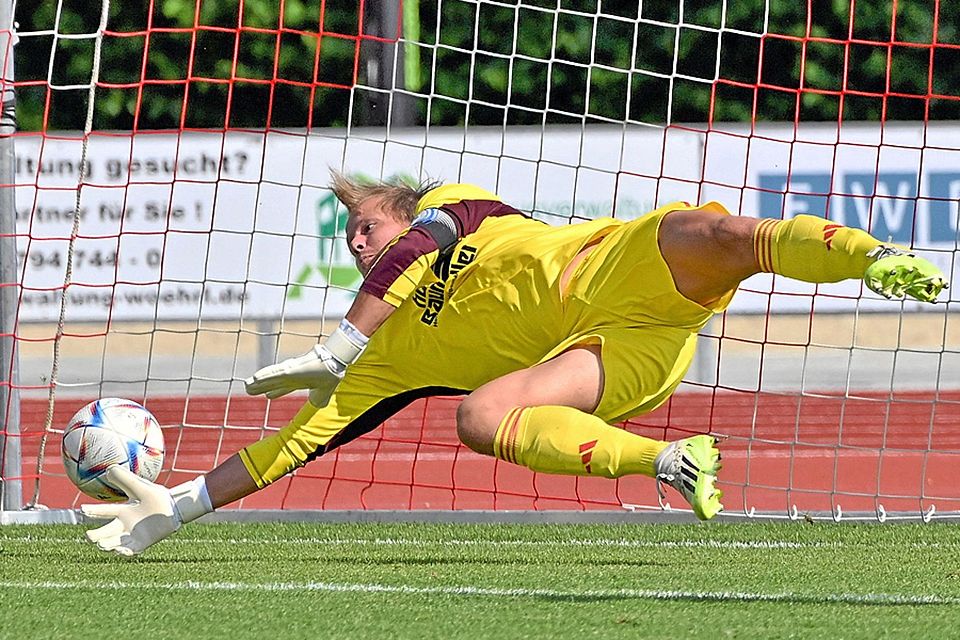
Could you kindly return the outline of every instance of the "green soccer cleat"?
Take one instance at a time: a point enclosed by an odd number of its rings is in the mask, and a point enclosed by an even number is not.
[[[918,257],[911,253],[889,245],[881,245],[866,255],[877,259],[865,271],[864,282],[873,291],[889,299],[909,296],[919,301],[934,303],[939,293],[949,285],[940,270],[926,259]]]
[[[698,435],[672,442],[655,459],[657,485],[662,504],[665,497],[660,482],[665,483],[677,490],[688,501],[699,520],[707,520],[713,517],[723,509],[721,502],[722,492],[715,487],[718,472],[721,468],[719,451],[716,447],[716,438],[708,435]]]

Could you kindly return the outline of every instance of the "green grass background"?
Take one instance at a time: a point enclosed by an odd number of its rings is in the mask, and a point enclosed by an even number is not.
[[[133,561],[106,554],[83,542],[81,526],[0,526],[0,638],[351,638],[960,638],[960,527],[950,524],[778,523],[685,525],[219,524],[190,526]]]

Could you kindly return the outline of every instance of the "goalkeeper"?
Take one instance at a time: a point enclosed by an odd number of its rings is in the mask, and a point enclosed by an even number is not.
[[[433,395],[466,394],[456,414],[459,439],[472,450],[541,472],[614,478],[627,474],[649,475],[678,489],[700,519],[710,519],[723,508],[715,484],[720,464],[714,437],[698,435],[668,443],[633,434],[612,424],[657,409],[677,387],[692,360],[697,334],[713,314],[724,311],[742,280],[761,271],[817,283],[863,278],[868,287],[885,296],[933,302],[946,283],[936,266],[860,231],[803,214],[787,221],[732,216],[715,201],[699,206],[671,203],[628,223],[608,218],[555,228],[528,217],[485,190],[466,184],[407,186],[397,183],[365,183],[334,173],[332,189],[349,211],[347,241],[365,281],[340,327],[307,354],[263,368],[246,381],[246,392],[274,397],[309,388],[309,400],[284,429],[244,449],[207,474],[169,490],[114,466],[106,477],[133,499],[125,504],[83,505],[85,515],[113,520],[86,535],[102,549],[132,556],[202,515],[263,488],[306,463],[370,431],[415,399]]]

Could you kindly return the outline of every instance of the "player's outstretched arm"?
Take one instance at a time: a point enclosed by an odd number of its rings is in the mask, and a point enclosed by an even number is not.
[[[81,505],[81,510],[87,517],[104,519],[111,518],[108,523],[98,528],[87,531],[86,537],[102,550],[113,552],[123,556],[133,556],[142,553],[146,548],[176,532],[183,523],[194,520],[212,509],[205,491],[200,491],[196,485],[197,481],[186,483],[171,490],[142,478],[120,465],[113,465],[104,474],[104,480],[109,484],[123,491],[129,498],[129,502]]]
[[[397,307],[382,299],[368,293],[360,291],[346,314],[345,319],[352,323],[364,336],[372,336],[394,311]]]
[[[138,555],[157,542],[173,534],[184,524],[195,520],[219,507],[256,492],[257,486],[246,470],[239,456],[235,455],[206,475],[169,489],[140,477],[119,465],[112,466],[105,472],[104,479],[107,483],[123,491],[130,499],[124,503],[108,503],[81,505],[81,511],[88,517],[98,519],[111,519],[108,523],[98,528],[87,531],[86,537],[102,550],[128,557]]]
[[[349,365],[358,359],[369,339],[367,334],[346,317],[331,335],[305,354],[260,369],[244,381],[246,392],[251,395],[264,395],[273,399],[301,389],[310,389],[310,399],[313,406],[322,407],[326,405]],[[361,326],[370,326],[370,321],[363,321]]]
[[[358,260],[358,266],[365,276],[360,292],[337,330],[307,353],[261,369],[245,381],[247,394],[276,398],[300,389],[310,389],[310,402],[319,408],[326,405],[348,366],[360,356],[370,337],[413,292],[423,273],[428,270],[440,254],[451,249],[462,238],[476,230],[485,219],[505,215],[523,215],[519,211],[500,202],[496,196],[473,187],[469,192],[483,199],[471,202],[461,201],[419,211],[418,216],[396,235],[390,234],[375,238],[367,226],[373,221],[390,230],[402,225],[395,221],[385,224],[392,217],[379,208],[353,215],[354,222],[348,223],[348,245]],[[359,260],[371,250],[376,257],[372,262]]]

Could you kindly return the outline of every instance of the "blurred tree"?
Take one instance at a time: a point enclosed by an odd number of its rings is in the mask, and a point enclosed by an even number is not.
[[[104,129],[320,127],[348,125],[354,83],[368,100],[386,85],[371,66],[357,63],[373,50],[407,54],[405,104],[419,121],[439,125],[486,125],[632,121],[654,124],[707,121],[937,119],[956,117],[960,84],[960,18],[942,6],[936,21],[928,0],[852,4],[851,0],[811,0],[807,3],[715,0],[644,0],[640,17],[636,0],[560,0],[521,0],[490,1],[424,0],[406,9],[403,23],[417,41],[399,50],[359,36],[358,2],[345,0],[247,0],[241,5],[194,0],[158,0],[149,4],[111,4],[102,49],[93,126]],[[26,0],[15,5],[21,39],[17,51],[21,130],[83,128],[95,40],[76,36],[95,33],[101,16],[76,4]],[[373,117],[367,109],[353,109],[354,125]],[[391,33],[374,33],[375,38],[391,40]]]

